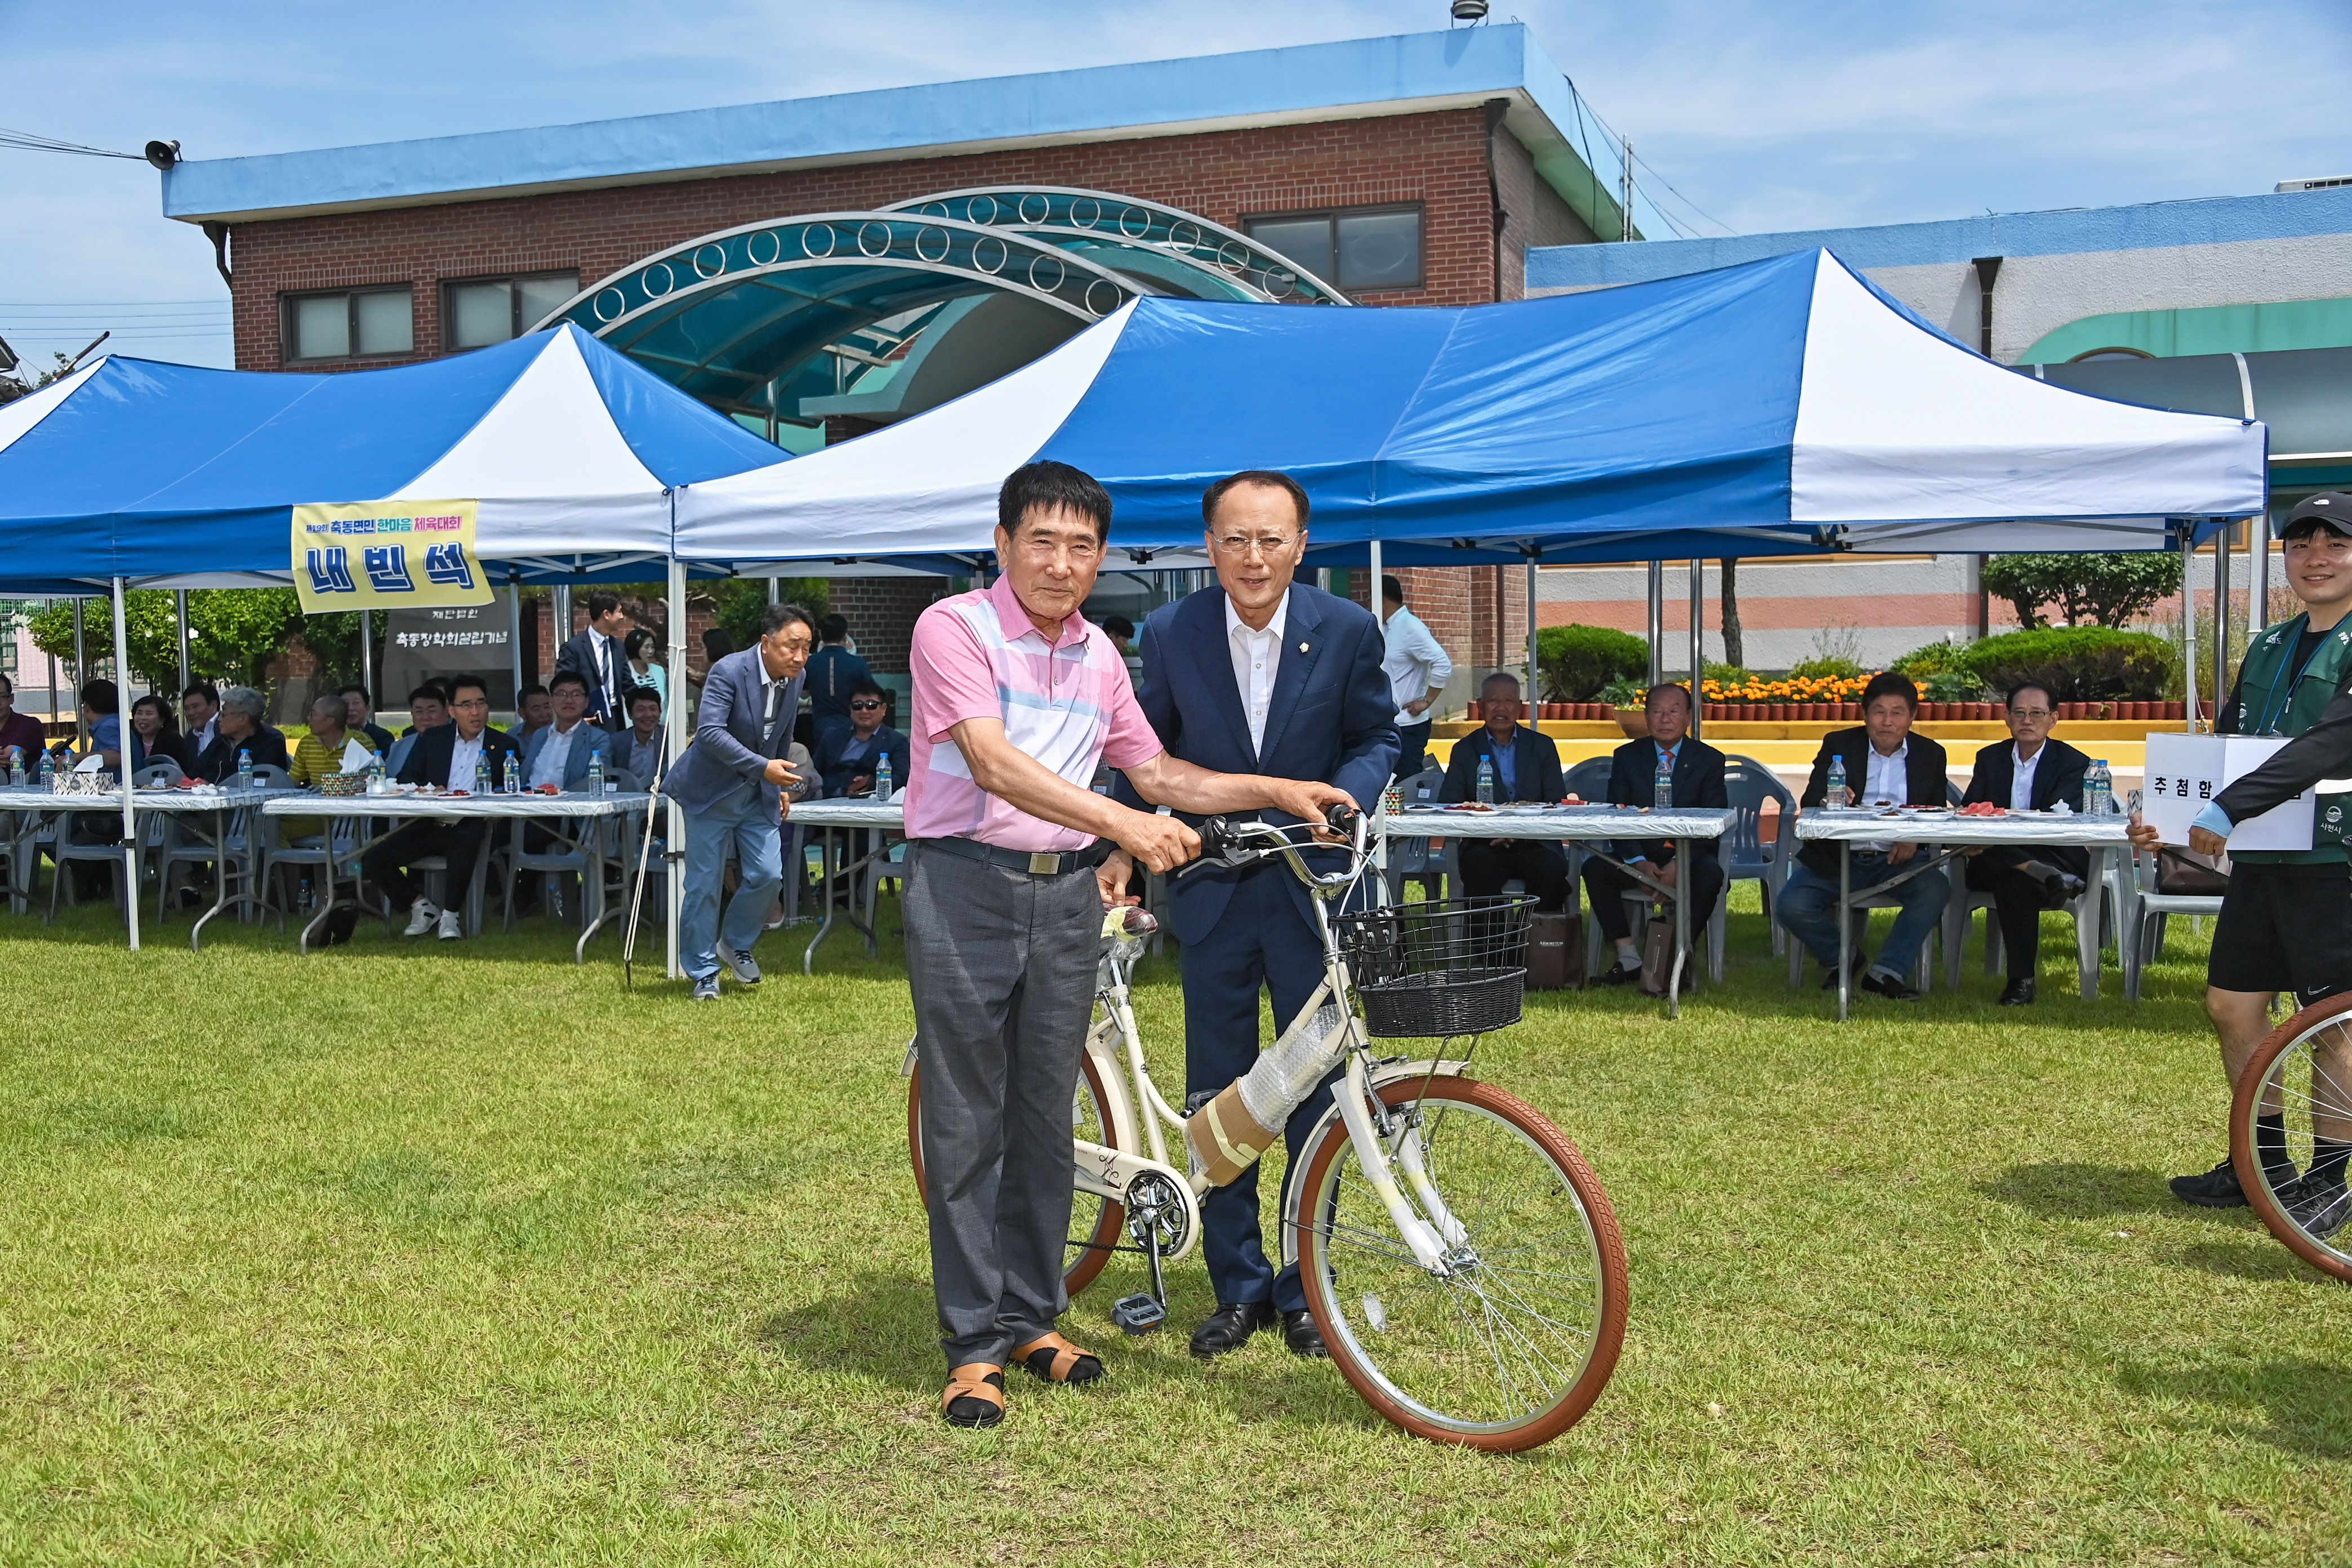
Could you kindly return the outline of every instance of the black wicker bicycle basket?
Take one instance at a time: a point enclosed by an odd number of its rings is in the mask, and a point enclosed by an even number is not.
[[[1521,1019],[1532,897],[1505,895],[1392,905],[1335,917],[1334,924],[1364,1012],[1368,1033],[1378,1037],[1433,1038],[1477,1034],[1515,1025]]]

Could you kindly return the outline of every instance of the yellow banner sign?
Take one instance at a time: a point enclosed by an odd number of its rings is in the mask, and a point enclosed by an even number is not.
[[[292,571],[303,612],[477,605],[489,603],[494,595],[476,556],[477,501],[451,501],[296,505],[292,510]]]

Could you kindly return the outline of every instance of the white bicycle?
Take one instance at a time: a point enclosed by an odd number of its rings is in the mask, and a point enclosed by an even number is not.
[[[1130,1334],[1149,1331],[1166,1320],[1163,1265],[1190,1254],[1201,1237],[1200,1195],[1245,1172],[1335,1065],[1345,1068],[1288,1190],[1282,1224],[1284,1261],[1298,1263],[1311,1314],[1342,1374],[1380,1415],[1418,1436],[1506,1453],[1547,1443],[1586,1414],[1612,1373],[1626,1322],[1628,1287],[1622,1236],[1605,1192],[1575,1146],[1538,1111],[1467,1071],[1478,1035],[1519,1021],[1530,899],[1452,900],[1334,914],[1368,869],[1366,819],[1340,808],[1331,826],[1352,836],[1343,869],[1318,874],[1303,858],[1305,828],[1212,819],[1202,825],[1203,863],[1240,867],[1279,856],[1311,890],[1326,973],[1319,989],[1243,1081],[1178,1111],[1153,1084],[1129,1001],[1129,974],[1155,922],[1139,909],[1110,911],[1096,1007],[1073,1105],[1075,1201],[1065,1284],[1074,1297],[1121,1250],[1146,1258],[1151,1289],[1115,1302],[1112,1318]],[[917,1055],[908,1047],[908,1138],[919,1193],[924,1190]],[[1377,1056],[1374,1038],[1437,1039],[1428,1057]],[[1164,1128],[1182,1142],[1185,1168],[1171,1163]]]

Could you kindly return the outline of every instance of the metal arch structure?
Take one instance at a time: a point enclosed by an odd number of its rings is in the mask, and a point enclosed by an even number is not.
[[[1342,291],[1244,235],[1188,212],[1128,195],[1089,189],[1035,185],[1003,185],[964,189],[894,204],[884,211],[907,211],[1031,234],[1082,254],[1098,250],[1103,266],[1171,285],[1166,291],[1202,298],[1232,297],[1277,302],[1351,305]],[[1198,287],[1204,276],[1234,287],[1227,295]],[[1157,268],[1140,265],[1148,257],[1160,263]]]
[[[712,406],[746,420],[807,425],[839,413],[886,423],[960,395],[1034,358],[1142,293],[1270,302],[1349,304],[1339,291],[1233,231],[1168,206],[1097,191],[1024,185],[948,192],[872,211],[825,213],[748,224],[689,240],[644,258],[585,289],[537,325],[571,321]]]

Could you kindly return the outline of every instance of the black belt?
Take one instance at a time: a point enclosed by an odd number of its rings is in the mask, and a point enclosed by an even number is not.
[[[919,838],[912,842],[925,848],[940,850],[970,859],[1040,877],[1060,877],[1102,865],[1115,847],[1108,840],[1099,839],[1083,850],[1057,852],[1027,852],[989,845],[963,837]]]

